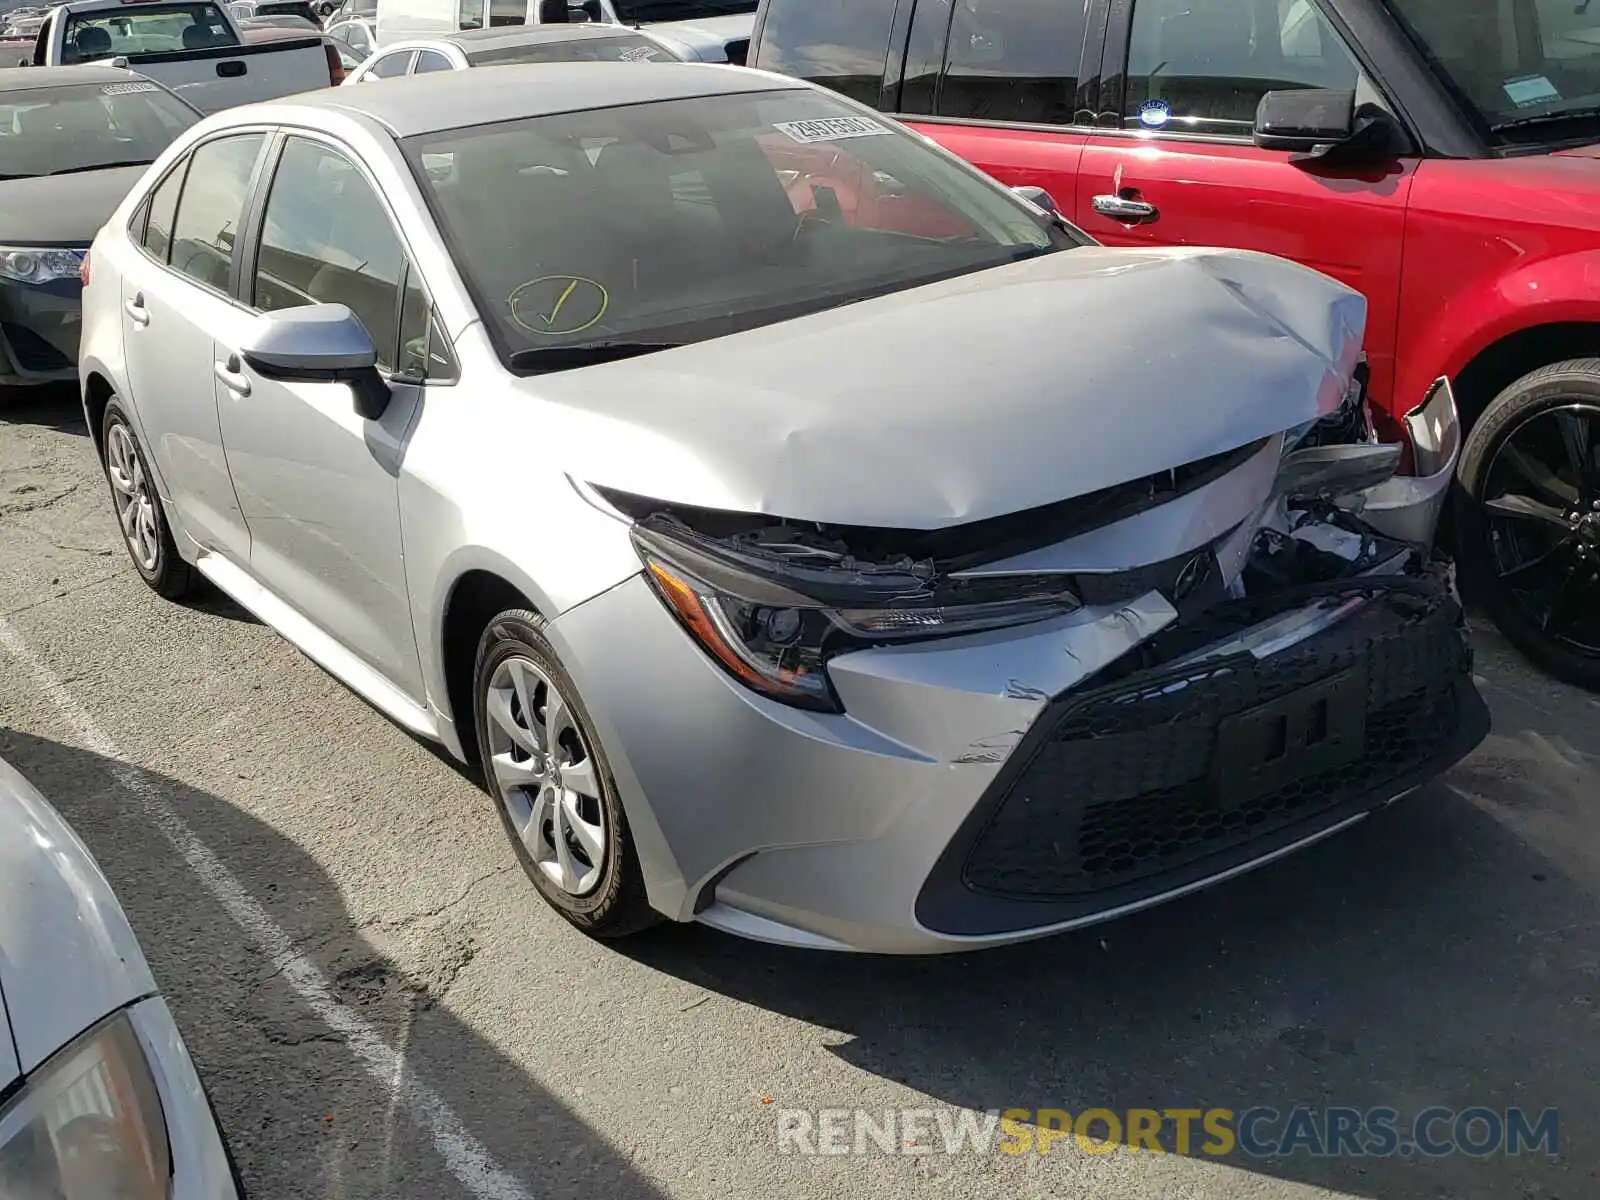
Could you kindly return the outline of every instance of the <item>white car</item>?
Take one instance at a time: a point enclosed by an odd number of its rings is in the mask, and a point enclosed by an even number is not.
[[[644,31],[600,23],[519,27],[478,30],[440,37],[409,39],[387,46],[346,77],[345,86],[413,74],[515,64],[584,61],[641,63],[682,61],[682,55]]]
[[[127,918],[89,851],[62,818],[20,774],[0,760],[0,1029],[10,1028],[0,1040],[0,1198],[64,1200],[218,1200],[242,1195],[226,1145],[181,1035],[157,987]]]

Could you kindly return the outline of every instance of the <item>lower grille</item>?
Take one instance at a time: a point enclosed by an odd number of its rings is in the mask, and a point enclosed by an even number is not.
[[[1156,893],[1205,864],[1221,870],[1259,854],[1256,842],[1341,820],[1352,801],[1390,799],[1386,788],[1416,774],[1458,742],[1462,724],[1460,692],[1471,663],[1456,604],[1435,584],[1368,585],[1329,594],[1370,596],[1368,604],[1332,628],[1259,662],[1246,654],[1176,669],[1155,665],[1064,702],[1005,791],[965,858],[961,877],[967,888],[999,898],[1073,901],[1106,894]],[[1304,599],[1230,602],[1152,647],[1170,663],[1195,648],[1305,603]],[[1287,741],[1274,774],[1274,735]],[[1333,704],[1332,728],[1312,729]]]
[[[73,363],[50,343],[26,327],[9,322],[0,324],[0,328],[16,366],[25,371],[38,372],[58,371],[71,368]]]

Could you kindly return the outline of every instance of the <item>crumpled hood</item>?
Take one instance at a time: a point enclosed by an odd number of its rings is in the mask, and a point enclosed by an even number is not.
[[[15,245],[86,247],[147,169],[144,165],[11,180],[0,180],[0,243]]]
[[[149,968],[121,907],[94,859],[64,820],[21,775],[0,761],[0,989],[18,1060],[9,1062],[10,1044],[0,1051],[0,1089],[20,1072],[30,1073],[76,1035],[110,1013],[156,990]]]
[[[1220,249],[1117,249],[1093,246],[1041,257],[670,351],[519,382],[519,387],[555,404],[553,441],[573,477],[664,501],[828,523],[931,529],[1022,511],[1200,460],[1327,414],[1339,405],[1359,357],[1366,307],[1363,296],[1316,272],[1267,255]]]

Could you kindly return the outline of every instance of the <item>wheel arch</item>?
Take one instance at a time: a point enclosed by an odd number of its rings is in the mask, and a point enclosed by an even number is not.
[[[97,452],[103,454],[104,450],[102,442],[105,413],[115,391],[107,375],[94,367],[84,372],[82,399],[90,440]]]
[[[1470,429],[1499,394],[1518,379],[1540,368],[1571,359],[1600,356],[1600,313],[1594,321],[1562,321],[1530,325],[1501,336],[1479,349],[1453,374],[1452,385],[1460,410],[1464,429]]]
[[[474,766],[480,765],[473,693],[473,677],[479,640],[492,618],[507,609],[524,608],[549,618],[548,610],[531,596],[532,588],[513,580],[512,573],[487,566],[471,566],[460,571],[451,581],[439,610],[438,651],[446,705],[464,760]]]

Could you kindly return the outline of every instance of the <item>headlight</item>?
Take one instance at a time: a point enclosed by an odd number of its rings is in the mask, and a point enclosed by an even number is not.
[[[1071,613],[1081,603],[1060,577],[1006,577],[959,582],[937,581],[913,564],[868,565],[850,559],[820,565],[800,550],[794,559],[752,550],[699,534],[680,523],[648,518],[633,528],[633,538],[654,589],[688,632],[728,672],[758,692],[788,704],[825,711],[842,711],[823,669],[830,656],[871,645],[961,634],[1019,625]]]
[[[26,283],[42,284],[60,279],[78,278],[84,252],[79,250],[0,247],[0,277]]]
[[[39,1069],[0,1113],[0,1196],[22,1200],[166,1200],[171,1182],[171,1160],[166,1128],[155,1083],[142,1046],[126,1016],[119,1014],[79,1038]]]

